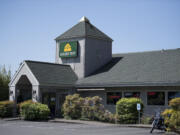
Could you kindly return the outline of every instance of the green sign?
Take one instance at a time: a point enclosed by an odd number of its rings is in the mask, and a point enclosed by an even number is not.
[[[59,52],[59,57],[63,58],[64,57],[76,57],[77,55],[77,41],[72,41],[74,42],[66,42],[60,43],[59,49],[60,47]]]

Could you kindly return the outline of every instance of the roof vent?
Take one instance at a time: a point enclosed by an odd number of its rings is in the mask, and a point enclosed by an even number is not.
[[[80,20],[79,22],[88,22],[89,23],[90,22],[84,15]]]

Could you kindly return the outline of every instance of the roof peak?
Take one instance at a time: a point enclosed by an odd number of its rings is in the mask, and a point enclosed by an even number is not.
[[[89,19],[87,17],[83,16],[79,21],[80,22],[86,22],[90,23]]]
[[[103,40],[110,41],[112,42],[113,40],[108,36],[101,31],[90,23],[88,19],[84,16],[80,19],[79,23],[78,23],[59,36],[55,39],[56,41],[61,40],[65,40],[75,38],[84,38],[89,37]]]

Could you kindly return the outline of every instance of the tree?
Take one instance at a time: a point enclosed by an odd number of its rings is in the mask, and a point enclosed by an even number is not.
[[[10,81],[11,77],[11,73],[10,69],[7,71],[5,66],[1,66],[3,67],[0,67],[0,101],[4,100],[8,100],[9,94],[9,89],[8,85]]]

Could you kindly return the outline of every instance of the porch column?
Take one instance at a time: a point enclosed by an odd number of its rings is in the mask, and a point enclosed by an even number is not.
[[[40,102],[40,90],[39,85],[32,85],[32,100],[35,102]]]
[[[17,96],[16,87],[14,86],[9,86],[9,100],[12,101],[17,102]]]
[[[17,93],[16,86],[9,86],[9,101],[13,101],[14,103],[14,108],[12,114],[13,112],[12,116],[15,117],[16,117],[17,111],[16,104],[17,106]]]

